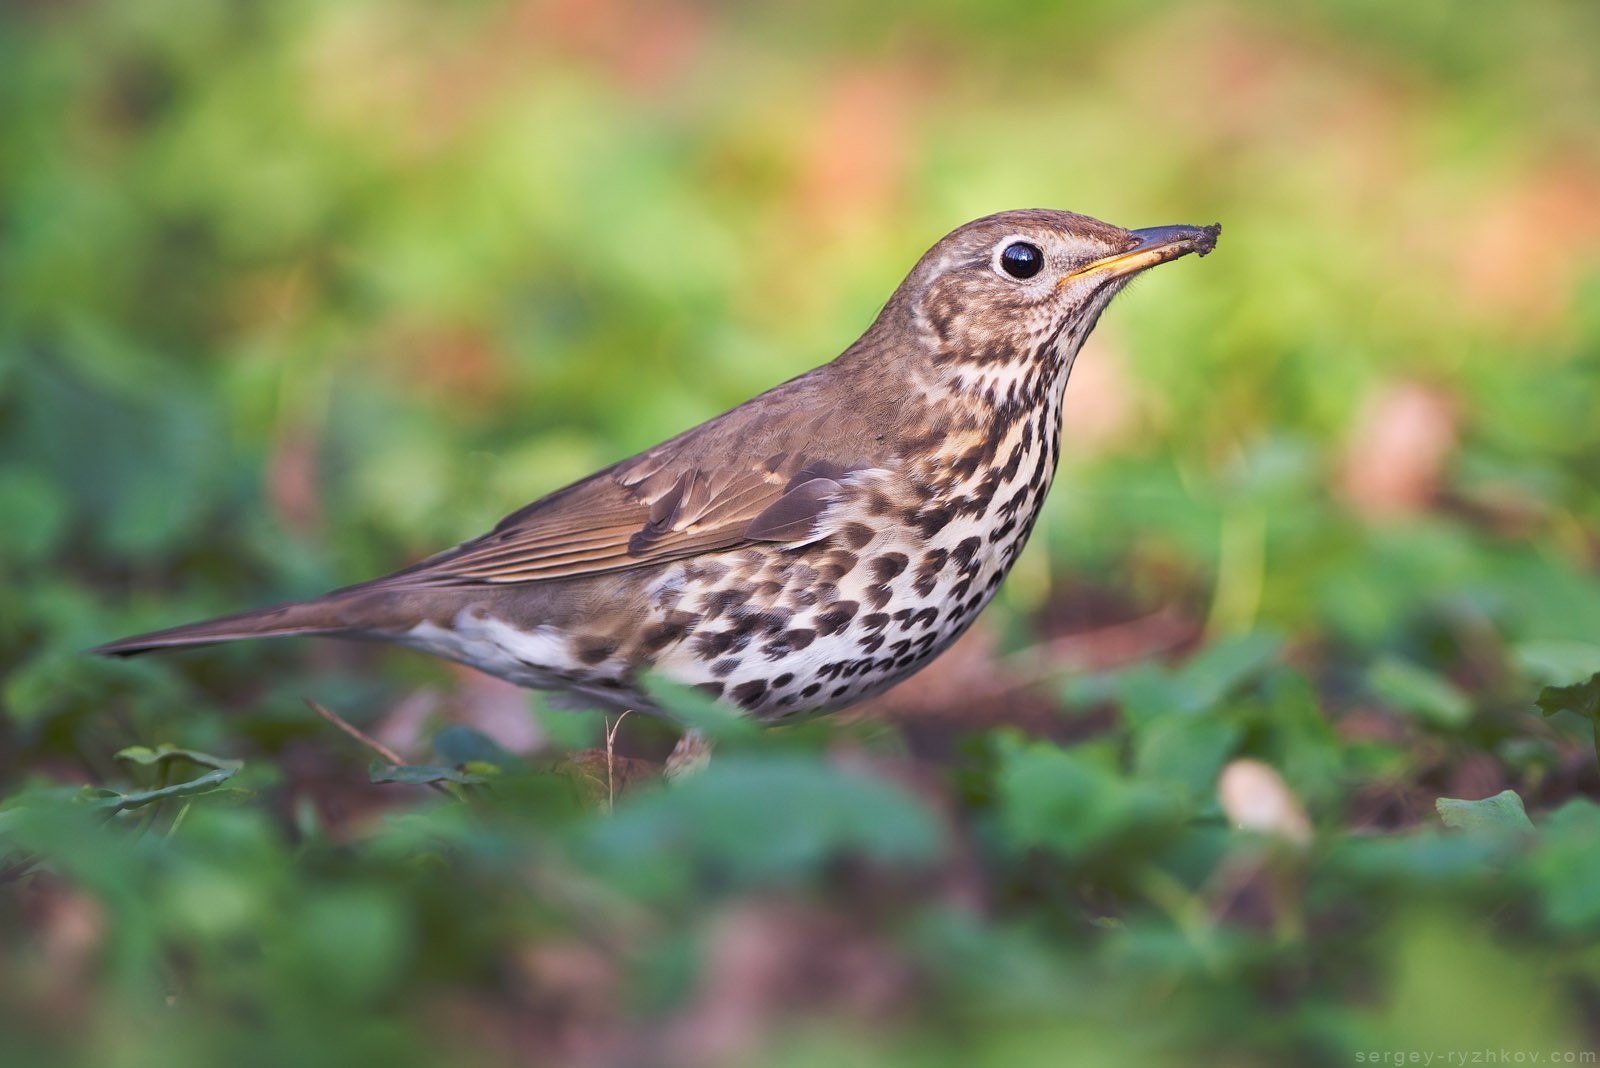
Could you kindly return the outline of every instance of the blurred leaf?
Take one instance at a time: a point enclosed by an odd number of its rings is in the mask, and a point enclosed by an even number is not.
[[[1535,703],[1546,716],[1565,711],[1593,719],[1600,718],[1600,671],[1584,681],[1573,685],[1544,687]]]
[[[1401,710],[1409,712],[1436,726],[1448,728],[1459,728],[1471,720],[1472,704],[1460,690],[1443,677],[1398,657],[1385,656],[1368,670],[1366,681],[1375,696]]]
[[[1463,887],[1497,869],[1505,857],[1507,837],[1452,834],[1429,831],[1413,831],[1401,834],[1377,836],[1346,836],[1336,843],[1330,858],[1331,870],[1362,882],[1390,886],[1414,884],[1431,887],[1452,888]]]
[[[1208,716],[1175,714],[1151,723],[1135,735],[1134,774],[1140,780],[1174,783],[1192,802],[1207,797],[1214,790],[1218,774],[1223,764],[1236,748],[1242,733],[1238,726]]]
[[[1482,800],[1465,800],[1440,797],[1436,799],[1435,806],[1439,816],[1445,826],[1457,830],[1473,832],[1532,832],[1533,826],[1526,813],[1521,798],[1515,791],[1506,790],[1496,795]]]
[[[1600,756],[1600,672],[1596,672],[1583,682],[1567,686],[1547,686],[1539,694],[1536,704],[1545,716],[1552,716],[1562,712],[1568,712],[1589,719],[1593,727],[1597,756]]]
[[[483,732],[461,725],[450,725],[441,730],[434,738],[433,744],[436,754],[449,765],[460,768],[476,765],[491,769],[511,770],[521,766],[521,760]]]
[[[127,747],[114,754],[115,759],[147,766],[152,766],[175,761],[186,761],[210,768],[235,771],[243,766],[243,761],[218,757],[194,750],[175,747],[164,743],[153,749],[142,746]]]
[[[693,688],[674,683],[658,674],[646,674],[642,681],[647,693],[658,702],[670,718],[687,728],[699,731],[714,744],[725,747],[759,739],[762,733],[760,725],[736,710],[717,702]]]
[[[1264,682],[1264,702],[1243,709],[1260,753],[1314,809],[1334,803],[1341,794],[1348,771],[1346,765],[1349,750],[1341,740],[1322,705],[1322,699],[1310,679],[1290,670],[1277,670]]]
[[[1552,925],[1563,930],[1579,928],[1600,929],[1600,818],[1600,806],[1585,797],[1570,800],[1541,820],[1535,848],[1526,865],[1527,876],[1539,888],[1542,910]]]
[[[666,887],[690,875],[700,864],[740,881],[802,876],[838,854],[856,853],[888,863],[927,863],[939,852],[942,837],[935,819],[916,798],[893,782],[811,759],[751,754],[725,754],[719,751],[703,770],[671,786],[638,791],[619,800],[612,817],[593,826],[587,844],[604,862],[635,880],[653,876]]]
[[[373,998],[402,981],[399,974],[412,950],[413,936],[398,900],[379,886],[367,888],[329,889],[307,902],[295,925],[299,950],[304,956],[303,972],[319,994],[346,1004],[359,1004]]]
[[[215,788],[235,775],[242,766],[242,762],[234,762],[234,766],[218,768],[187,781],[163,787],[129,792],[122,792],[106,788],[99,788],[94,791],[95,807],[118,811],[134,808],[175,796],[197,796],[212,792]]]
[[[116,388],[83,374],[77,365],[118,362],[123,341],[113,341],[96,328],[73,336],[75,364],[62,359],[30,362],[20,384],[28,396],[13,427],[39,471],[45,472],[54,485],[70,489],[76,514],[103,550],[122,555],[168,550],[192,530],[218,497],[223,440],[213,407],[194,393],[194,385],[173,374],[121,381]],[[61,426],[76,426],[85,432],[62,435],[54,429]]]
[[[483,775],[447,766],[431,765],[390,765],[375,761],[369,767],[369,779],[373,784],[394,783],[410,785],[425,785],[435,783],[479,784],[489,780]]]
[[[1255,679],[1280,658],[1284,645],[1282,637],[1271,633],[1258,632],[1225,639],[1211,645],[1184,664],[1175,677],[1175,686],[1186,710],[1193,711],[1214,707],[1246,683]]]
[[[56,485],[41,473],[24,467],[7,466],[0,469],[0,515],[6,518],[0,526],[0,560],[10,559],[20,563],[33,563],[48,556],[65,528],[68,511],[63,495]]]
[[[1073,860],[1103,853],[1136,853],[1154,837],[1162,837],[1181,820],[1184,811],[1176,796],[1147,783],[1126,778],[1116,770],[1106,752],[1083,745],[1070,750],[1043,743],[1024,743],[1007,739],[1000,748],[996,785],[1000,799],[999,820],[1006,844],[1012,849],[1046,848]]]
[[[1512,647],[1511,653],[1522,673],[1548,686],[1568,686],[1579,683],[1600,671],[1600,645],[1584,642],[1543,640],[1518,643]]]
[[[1560,996],[1551,975],[1481,925],[1471,910],[1420,902],[1391,920],[1382,938],[1389,948],[1385,971],[1396,987],[1370,1009],[1377,1032],[1366,1038],[1373,1048],[1404,1051],[1448,1048],[1459,1042],[1463,1050],[1525,1050],[1570,1048],[1580,1042],[1574,1020],[1568,1020],[1568,1002]]]

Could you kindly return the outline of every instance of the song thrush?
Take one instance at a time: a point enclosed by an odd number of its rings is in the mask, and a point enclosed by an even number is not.
[[[636,681],[645,668],[701,689],[762,719],[836,709],[884,689],[925,665],[962,633],[995,593],[1032,529],[1057,464],[1062,395],[1076,354],[1108,302],[1139,270],[1215,246],[1220,227],[1172,226],[1130,231],[1061,210],[1018,210],[987,216],[953,231],[922,257],[864,334],[835,359],[672,439],[515,511],[487,534],[393,574],[323,596],[117,641],[97,651],[114,655],[264,636],[313,635],[388,641],[446,657],[525,686],[566,691],[588,704],[651,710]]]

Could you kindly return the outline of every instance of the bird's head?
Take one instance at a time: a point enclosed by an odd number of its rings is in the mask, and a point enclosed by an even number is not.
[[[978,219],[950,233],[925,254],[885,308],[885,317],[915,335],[936,366],[965,388],[995,390],[995,401],[1005,402],[1007,394],[1058,383],[1109,300],[1138,272],[1193,252],[1203,256],[1214,248],[1221,226],[1170,226],[1130,231],[1070,212],[1035,209],[1004,212]]]

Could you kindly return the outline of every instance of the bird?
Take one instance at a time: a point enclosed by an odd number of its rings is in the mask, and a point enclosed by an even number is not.
[[[129,637],[93,651],[118,656],[262,637],[316,636],[389,642],[459,662],[525,687],[559,692],[571,703],[613,711],[661,712],[645,681],[651,672],[764,723],[835,711],[881,692],[929,663],[969,627],[994,595],[1027,541],[1051,484],[1060,451],[1063,394],[1077,354],[1112,298],[1142,271],[1189,254],[1205,256],[1216,246],[1221,224],[1125,229],[1065,210],[1023,209],[990,214],[952,230],[921,257],[862,335],[837,357],[722,414],[514,511],[487,533],[390,574],[320,596]]]

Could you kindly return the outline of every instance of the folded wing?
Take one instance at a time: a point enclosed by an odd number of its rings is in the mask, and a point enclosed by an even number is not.
[[[679,451],[661,447],[550,495],[507,517],[488,534],[378,581],[387,587],[522,583],[624,570],[760,542],[802,545],[826,535],[823,518],[853,475],[867,464],[844,465],[788,452],[709,465],[674,463]]]

